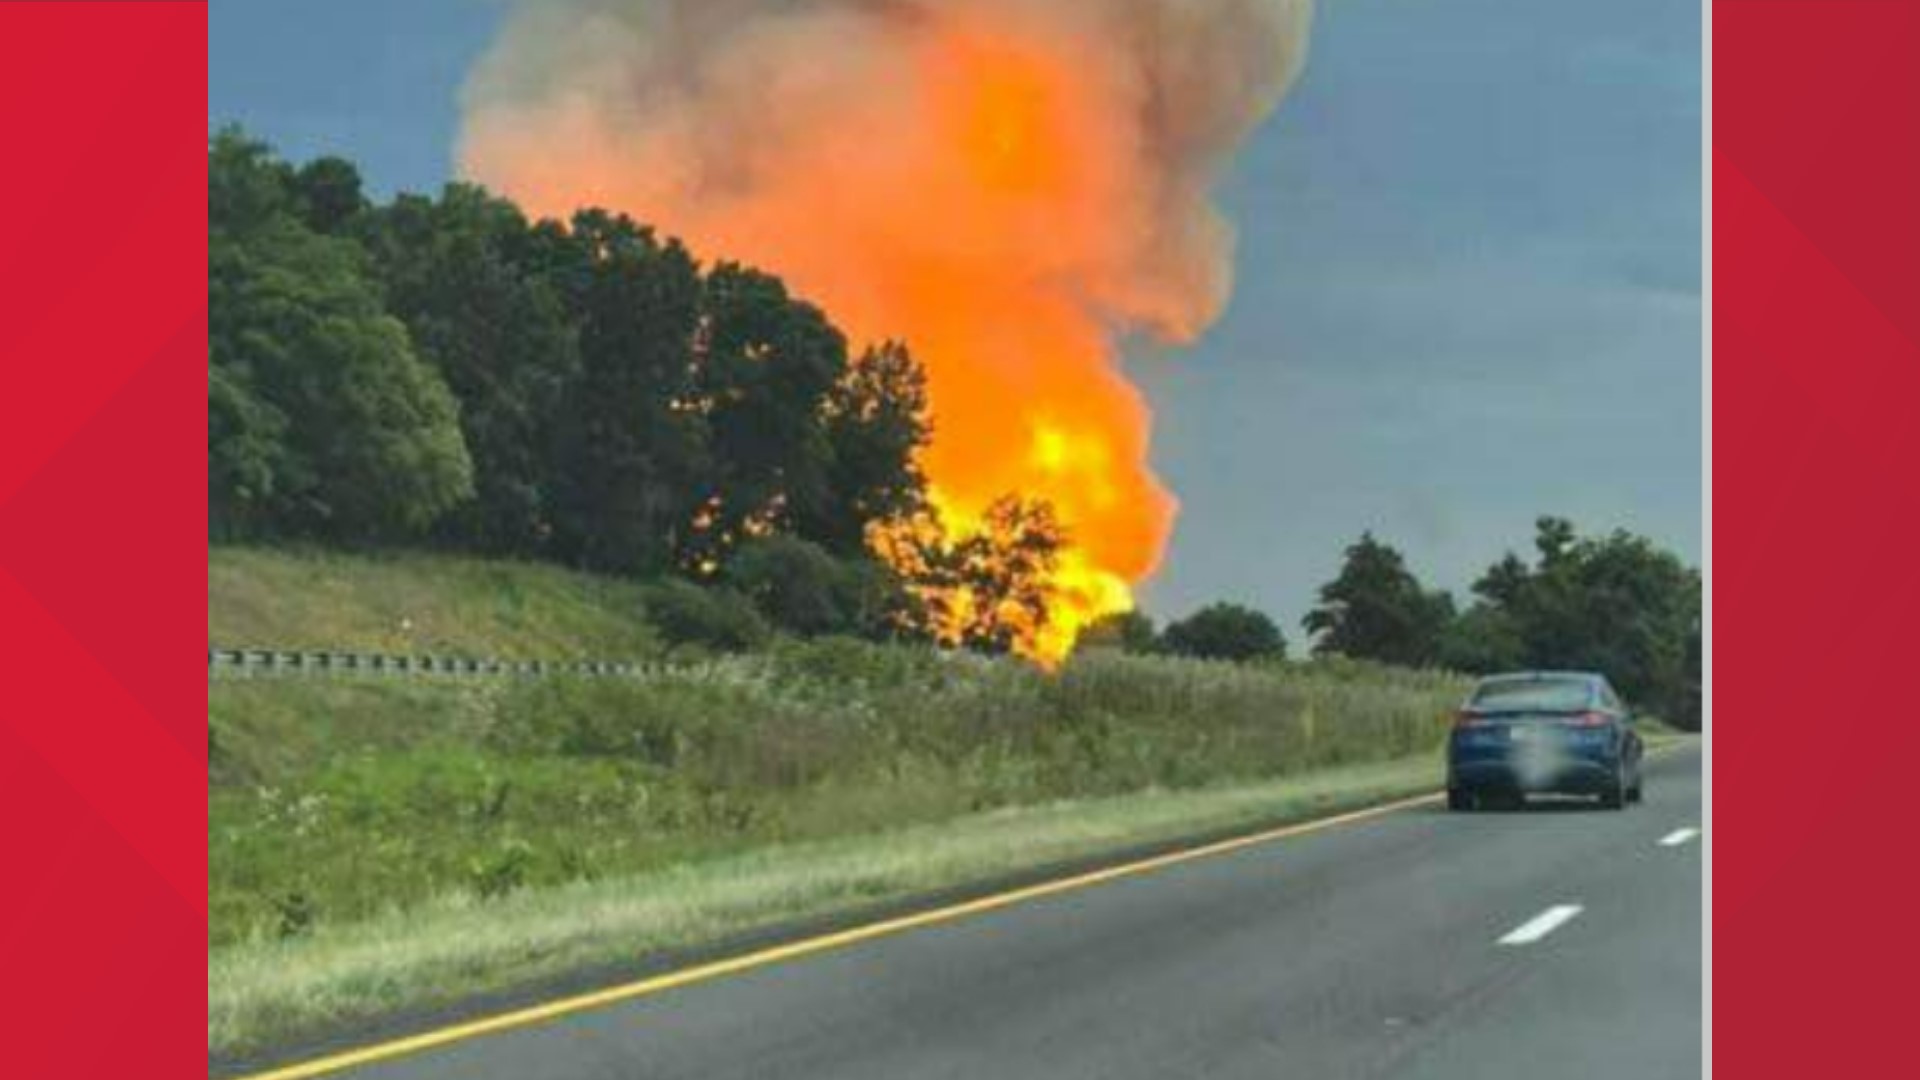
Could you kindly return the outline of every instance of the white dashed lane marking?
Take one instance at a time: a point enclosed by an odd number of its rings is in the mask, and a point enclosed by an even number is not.
[[[1564,904],[1551,907],[1498,940],[1502,946],[1520,946],[1532,944],[1541,940],[1584,911],[1582,905]]]

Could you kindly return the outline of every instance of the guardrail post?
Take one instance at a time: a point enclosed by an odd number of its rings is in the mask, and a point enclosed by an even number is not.
[[[437,674],[469,677],[492,676],[523,677],[575,676],[586,678],[652,678],[664,670],[656,663],[625,660],[573,659],[513,659],[413,654],[363,653],[340,651],[218,647],[208,646],[209,677],[228,669],[240,675],[255,674],[293,675],[342,673],[405,674]]]

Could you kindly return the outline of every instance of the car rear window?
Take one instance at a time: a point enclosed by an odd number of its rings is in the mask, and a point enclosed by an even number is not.
[[[1591,685],[1585,680],[1565,678],[1501,680],[1482,684],[1475,692],[1469,707],[1475,711],[1492,712],[1566,712],[1582,710],[1590,706],[1592,698]]]

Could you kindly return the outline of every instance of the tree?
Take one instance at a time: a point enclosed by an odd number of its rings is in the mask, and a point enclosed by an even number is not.
[[[926,483],[915,459],[931,434],[925,374],[903,344],[891,342],[868,350],[846,368],[824,402],[824,427],[831,456],[826,503],[798,516],[798,531],[844,557],[866,550],[868,529],[875,524],[907,518],[924,510]]]
[[[961,641],[965,646],[989,653],[1018,651],[1031,656],[1048,622],[1052,594],[1051,581],[1065,536],[1050,503],[1005,496],[991,504],[983,516],[982,528],[953,546],[953,567],[959,584]]]
[[[1442,635],[1454,616],[1452,600],[1445,592],[1428,592],[1407,568],[1400,553],[1368,532],[1346,550],[1340,575],[1320,589],[1320,604],[1303,619],[1303,627],[1317,638],[1312,649],[1316,655],[1336,654],[1407,666],[1426,666],[1438,660]]]
[[[268,530],[275,507],[277,479],[287,472],[286,418],[252,391],[246,371],[214,363],[210,356],[208,374],[208,485],[210,530],[217,539],[236,539]]]
[[[555,457],[553,517],[556,549],[565,559],[594,569],[654,576],[671,568],[687,530],[698,525],[699,493],[706,489],[710,462],[707,431],[689,358],[701,300],[701,283],[692,257],[675,241],[664,242],[626,217],[590,209],[575,216],[571,231],[554,254],[565,260],[553,269],[568,285],[567,300],[579,321],[580,374],[568,389]]]
[[[318,236],[288,219],[264,227],[244,242],[222,238],[210,247],[211,358],[228,388],[244,386],[284,421],[284,453],[249,455],[280,466],[265,487],[272,492],[271,531],[352,540],[416,535],[472,491],[471,464],[459,431],[457,405],[442,380],[415,355],[403,326],[381,310],[377,295],[360,270],[358,250],[347,242]],[[230,446],[214,445],[209,455],[231,461],[237,454]],[[255,425],[247,430],[256,438],[272,429]]]
[[[1285,641],[1277,625],[1265,614],[1252,608],[1230,603],[1215,603],[1203,608],[1186,618],[1169,624],[1160,638],[1163,648],[1169,653],[1205,659],[1241,661],[1285,658]]]
[[[420,353],[441,372],[460,401],[462,433],[474,461],[475,497],[441,522],[437,534],[454,545],[490,553],[537,557],[547,554],[553,531],[554,447],[562,421],[561,407],[580,367],[577,327],[541,256],[541,243],[517,208],[471,185],[448,185],[437,201],[407,194],[365,217],[360,232],[379,269],[391,310],[406,323]]]
[[[1473,586],[1474,593],[1490,603],[1513,607],[1519,605],[1531,579],[1531,571],[1527,564],[1512,552],[1508,552],[1485,573]]]
[[[1495,643],[1477,656],[1462,657],[1490,666],[1595,670],[1606,674],[1625,696],[1682,724],[1698,716],[1700,592],[1699,574],[1646,539],[1619,530],[1603,538],[1582,538],[1566,520],[1548,517],[1537,522],[1537,563],[1530,567],[1511,554],[1492,567],[1473,587],[1480,600],[1461,621],[1476,626],[1480,645]],[[1469,638],[1463,633],[1456,648],[1467,654]]]
[[[1514,670],[1526,665],[1527,650],[1519,625],[1509,612],[1484,603],[1474,605],[1454,619],[1440,636],[1438,659],[1440,666],[1458,672],[1485,674]]]
[[[293,173],[257,143],[229,129],[215,136],[209,147],[209,528],[218,535],[303,535],[353,541],[415,535],[472,492],[471,463],[460,435],[456,402],[435,371],[417,357],[404,327],[386,313],[357,243],[315,233],[296,214]]]
[[[209,139],[208,150],[209,231],[212,236],[241,234],[294,211],[291,197],[292,169],[275,157],[265,143],[248,137],[236,126],[225,126]]]
[[[1697,612],[1693,626],[1687,637],[1682,668],[1677,685],[1670,692],[1674,702],[1667,712],[1670,722],[1687,730],[1700,731],[1704,722],[1702,647],[1702,625]]]
[[[566,222],[530,221],[512,203],[466,183],[373,205],[352,162],[328,156],[294,167],[232,127],[209,137],[209,528],[222,537],[314,536],[349,542],[425,538],[453,546],[649,577],[673,571],[707,583],[728,578],[729,563],[758,541],[792,537],[815,548],[761,551],[741,575],[820,566],[801,550],[824,556],[861,583],[858,607],[901,608],[899,580],[870,557],[868,536],[877,525],[929,515],[925,480],[914,462],[930,431],[924,375],[902,344],[881,344],[850,363],[847,340],[819,309],[792,295],[776,276],[728,262],[704,272],[683,247],[622,215],[586,208]],[[1006,610],[1035,607],[1026,591],[1037,526],[1020,513],[1000,513],[979,536],[947,545],[954,578],[970,576]],[[762,596],[805,624],[804,602],[768,587]]]
[[[1553,568],[1575,552],[1578,541],[1577,530],[1570,521],[1552,516],[1543,516],[1536,521],[1536,547],[1541,567],[1547,569]]]
[[[688,531],[680,562],[689,567],[724,564],[728,552],[750,536],[791,530],[797,520],[817,520],[829,499],[832,448],[823,421],[827,397],[847,371],[846,341],[817,308],[792,298],[777,277],[725,262],[712,270],[703,282],[698,330],[693,339],[694,395],[706,426],[711,465],[696,527]]]
[[[976,527],[956,535],[939,515],[930,509],[876,529],[873,538],[882,560],[898,574],[913,602],[898,615],[907,632],[953,646],[994,654],[1015,652],[1034,657],[1048,628],[1054,576],[1065,535],[1049,503],[1004,496],[988,506]]]
[[[290,174],[289,184],[295,207],[305,224],[314,231],[326,234],[340,234],[369,206],[362,192],[362,180],[357,168],[350,162],[338,157],[321,157],[310,162]]]

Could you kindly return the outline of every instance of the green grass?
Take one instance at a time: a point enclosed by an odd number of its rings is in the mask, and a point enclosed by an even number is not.
[[[1433,782],[1436,749],[1463,684],[1448,676],[1322,664],[1248,667],[1112,655],[1088,655],[1051,676],[1024,665],[830,639],[670,670],[649,680],[237,679],[210,683],[209,902],[209,1048],[218,1054],[309,1028],[788,919],[1161,836],[1400,793]]]
[[[640,659],[658,654],[660,645],[643,618],[642,587],[633,582],[570,572],[553,566],[414,553],[355,554],[252,548],[210,548],[208,571],[208,630],[210,643],[227,646],[375,651],[515,659]]]
[[[1323,770],[1297,777],[1177,792],[1154,789],[1122,796],[1011,807],[857,836],[762,846],[741,854],[511,894],[490,903],[459,891],[289,940],[257,939],[209,954],[209,1050],[218,1054],[304,1030],[657,950],[702,944],[773,922],[817,915],[1197,831],[1322,814],[1431,790],[1438,783],[1438,760],[1424,754],[1393,761]]]
[[[1051,676],[1017,663],[942,657],[932,652],[830,640],[633,680],[221,680],[210,684],[209,935],[214,946],[300,933],[463,892],[540,887],[656,869],[768,845],[859,834],[1012,806],[1269,779],[1311,769],[1399,757],[1435,747],[1460,688],[1448,677],[1383,672],[1371,681],[1317,665],[1253,668],[1113,656],[1088,657]]]
[[[1350,663],[1230,665],[1095,653],[1057,672],[913,648],[824,639],[743,657],[675,665],[648,679],[222,678],[209,683],[209,1050],[218,1053],[285,1039],[304,1030],[783,921],[1180,833],[1386,798],[1435,783],[1438,745],[1467,684],[1453,676]],[[425,555],[350,556],[216,548],[210,555],[209,631],[221,643],[459,653],[506,657],[659,657],[642,619],[640,586],[545,568]]]

